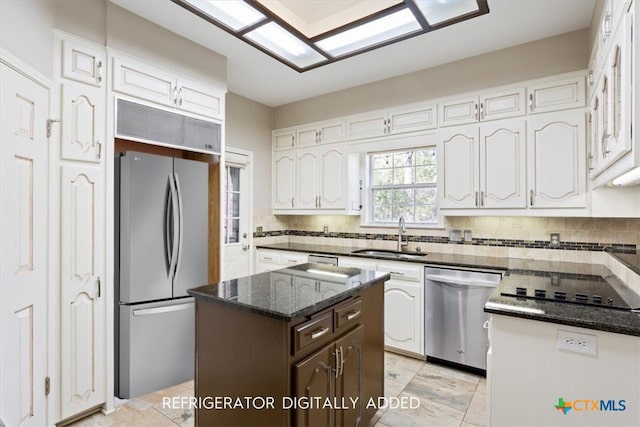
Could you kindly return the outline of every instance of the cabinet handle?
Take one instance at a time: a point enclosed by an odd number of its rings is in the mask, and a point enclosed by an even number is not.
[[[609,150],[607,150],[608,141],[611,135],[607,133],[605,135],[604,133],[601,141],[602,155],[602,156],[604,160],[611,151]]]
[[[392,274],[402,276],[405,274],[401,272],[391,271],[390,270],[390,274]]]
[[[97,298],[100,298],[101,296],[101,280],[99,276],[97,279]]]
[[[384,119],[383,122],[383,133],[386,134],[387,132],[387,119]]]
[[[348,321],[352,320],[357,317],[361,314],[361,311],[359,310],[357,311],[348,313],[346,316],[346,318]]]
[[[529,94],[529,111],[533,111],[534,96],[533,94]]]
[[[476,102],[474,105],[474,114],[475,120],[478,120],[479,119],[478,114],[478,105]]]
[[[482,190],[480,193],[480,206],[483,207],[484,205],[484,193]]]
[[[178,88],[177,85],[176,85],[173,90],[173,99],[174,105],[177,105],[178,92]]]
[[[330,328],[328,327],[324,327],[326,328],[320,328],[311,332],[310,335],[312,340],[319,338],[329,332]]]
[[[179,90],[178,101],[178,105],[181,106],[182,106],[183,102],[183,90],[182,86]]]
[[[478,193],[476,190],[475,195],[475,206],[477,207],[479,206]]]
[[[294,208],[294,200],[292,197],[291,202],[291,207]]]
[[[272,258],[270,257],[263,257],[264,260],[272,260]]]
[[[344,367],[344,350],[341,345],[340,348],[340,370],[339,375],[343,375]]]
[[[484,118],[484,110],[483,103],[480,103],[480,119],[483,120]]]
[[[100,139],[98,139],[96,143],[97,149],[97,159],[100,160],[101,158],[102,144]]]
[[[530,189],[530,206],[533,206],[533,204],[534,190],[532,189]]]
[[[593,172],[594,168],[592,165],[594,157],[593,154],[590,153],[588,156],[588,170]]]
[[[318,196],[318,207],[321,208],[321,196]]]
[[[294,137],[292,134],[291,139],[291,146],[294,147]]]
[[[340,356],[339,358],[340,348],[336,347],[336,351],[334,352],[335,360],[335,378],[338,378],[339,374]]]
[[[97,78],[96,79],[98,83],[101,83],[102,81],[102,62],[100,61],[99,60],[96,66],[97,76]]]
[[[391,133],[391,119],[387,119],[387,133]]]
[[[593,86],[594,84],[593,78],[594,72],[591,68],[588,73],[588,82],[589,86]]]

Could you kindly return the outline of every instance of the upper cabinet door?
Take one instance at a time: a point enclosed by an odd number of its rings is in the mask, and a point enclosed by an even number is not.
[[[448,126],[472,123],[479,121],[479,109],[477,96],[469,97],[443,102],[439,104],[439,123],[441,127]]]
[[[280,150],[291,149],[295,147],[295,137],[296,133],[295,129],[290,128],[288,129],[284,129],[276,130],[272,132],[272,147],[274,151]]]
[[[480,125],[480,206],[487,208],[525,208],[527,200],[526,195],[526,140],[525,121],[520,119],[491,123]]]
[[[319,170],[319,156],[318,151],[314,148],[297,151],[296,178],[297,187],[296,192],[296,200],[295,207],[298,209],[315,209],[319,208],[319,193],[318,188]]]
[[[62,77],[102,88],[105,80],[106,64],[106,55],[103,48],[93,47],[67,39],[62,41]]]
[[[274,154],[273,168],[272,199],[273,209],[294,209],[295,181],[295,169],[296,155],[295,151],[288,151]]]
[[[165,105],[172,106],[176,106],[177,90],[175,77],[171,74],[144,64],[122,59],[118,57],[114,57],[113,62],[113,90],[139,98]]]
[[[208,87],[199,82],[184,78],[180,76],[177,81],[178,91],[176,101],[177,105],[180,109],[212,118],[219,119],[223,119],[224,113],[224,100],[225,92],[216,88]]]
[[[297,139],[298,143],[297,146],[300,147],[311,146],[319,144],[319,132],[316,126],[301,128],[297,129]]]
[[[328,143],[341,142],[345,141],[345,121],[337,121],[335,122],[329,122],[322,124],[321,123],[318,127],[319,143]]]
[[[480,120],[482,121],[515,117],[524,115],[526,112],[525,89],[522,87],[503,91],[480,95]]]
[[[393,134],[432,129],[437,128],[437,108],[435,104],[431,104],[423,107],[418,107],[414,106],[409,108],[395,110],[389,113],[389,117],[390,133]]]
[[[573,77],[548,82],[540,83],[528,86],[528,102],[529,113],[540,113],[582,107],[585,105],[585,77],[582,73]]]
[[[104,92],[101,88],[73,83],[63,83],[62,88],[62,116],[61,127],[62,131],[61,154],[62,159],[76,160],[99,163],[103,156],[105,111]]]
[[[529,206],[533,208],[581,208],[586,206],[585,135],[585,115],[582,111],[549,114],[528,119],[528,162]]]
[[[319,155],[320,157],[320,198],[318,208],[323,209],[345,209],[347,206],[347,178],[346,174],[347,170],[347,162],[346,143],[341,144],[335,144],[321,147]]]
[[[479,147],[478,140],[478,129],[476,125],[462,126],[441,131],[441,140],[439,160],[442,164],[442,196],[440,204],[440,208],[474,208],[479,206],[478,182],[477,184]]]
[[[373,137],[384,136],[387,132],[387,114],[384,112],[375,112],[347,119],[347,139],[352,140],[363,139]]]

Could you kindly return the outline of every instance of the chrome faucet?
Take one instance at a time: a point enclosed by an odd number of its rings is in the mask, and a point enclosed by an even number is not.
[[[400,216],[398,224],[398,233],[397,250],[398,252],[402,251],[402,247],[409,245],[407,241],[403,242],[402,239],[402,233],[406,233],[406,229],[404,217]]]

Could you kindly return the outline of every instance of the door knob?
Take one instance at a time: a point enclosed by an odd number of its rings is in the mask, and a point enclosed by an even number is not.
[[[245,251],[249,250],[250,246],[251,245],[246,244],[244,245],[242,245],[242,250]]]

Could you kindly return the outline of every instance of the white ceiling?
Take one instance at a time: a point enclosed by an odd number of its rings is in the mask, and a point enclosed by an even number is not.
[[[595,0],[488,0],[490,13],[467,21],[302,73],[296,71],[192,14],[169,0],[110,0],[114,3],[130,11],[227,57],[227,83],[229,91],[270,106],[276,106],[400,75],[520,44],[584,28],[590,26]]]

